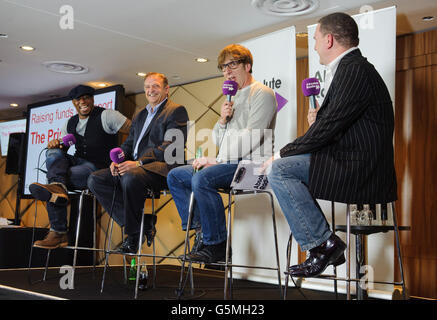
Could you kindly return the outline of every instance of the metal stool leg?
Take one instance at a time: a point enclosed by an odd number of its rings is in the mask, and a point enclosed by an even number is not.
[[[35,239],[36,218],[37,216],[37,202],[35,199],[34,205],[35,203],[34,217],[34,221],[32,231],[32,237],[30,247],[29,261],[28,268],[28,281],[30,285],[31,283],[31,270],[32,262],[33,250],[34,246],[33,246]]]
[[[190,249],[189,238],[189,233],[191,226],[192,219],[194,212],[194,201],[195,201],[193,192],[191,192],[189,206],[189,212],[187,222],[185,238],[183,258],[181,268],[179,283],[177,293],[177,300],[178,298],[179,300],[183,293],[184,287],[185,287],[183,277],[184,279],[185,266],[187,250],[189,253]],[[193,277],[192,272],[192,263],[190,260],[189,265],[189,269],[188,271],[191,277],[191,281],[192,285],[191,290],[192,290],[192,294],[194,294],[194,288],[192,278]]]
[[[125,286],[128,282],[127,267],[126,261],[126,257],[127,256],[123,255],[123,265],[124,281]],[[126,238],[124,236],[124,227],[122,227],[121,230],[122,235],[122,239]]]
[[[112,237],[113,225],[114,221],[111,217],[110,228],[109,237],[108,242],[105,249],[105,264],[102,278],[101,287],[101,294],[103,291],[104,287],[104,283],[106,274],[107,266],[108,266],[109,252],[112,239]],[[106,238],[108,238],[108,235],[106,235]]]
[[[396,248],[397,246],[398,261],[401,275],[402,283],[402,295],[404,300],[406,300],[406,292],[404,276],[403,264],[400,246],[399,231],[397,222],[397,218],[395,208],[394,202],[391,203],[392,208],[393,220],[395,230]]]
[[[154,237],[152,242],[153,256],[153,276],[152,287],[155,288],[156,286],[157,267],[156,266],[156,252],[155,241],[155,237]],[[155,206],[155,202],[154,193],[152,196],[152,225],[154,222],[154,217],[156,217]]]
[[[79,203],[79,209],[77,222],[76,231],[76,235],[74,252],[73,265],[73,276],[74,278],[76,264],[77,258],[79,238],[81,222],[81,217],[83,209],[83,203],[86,190],[83,190],[81,193]]]
[[[93,195],[93,224],[94,222],[93,229],[93,248],[96,249],[97,249],[97,204],[96,198]],[[96,269],[97,256],[97,252],[95,249],[93,252],[93,277],[94,277]]]
[[[269,197],[270,196],[272,211],[272,220],[274,237],[275,247],[276,257],[277,267],[278,283],[280,295],[281,300],[283,297],[282,287],[281,280],[280,261],[279,256],[278,242],[277,231],[275,215],[273,195],[269,192],[268,193]]]
[[[350,289],[350,206],[351,205],[347,204],[346,213],[346,220],[347,229],[346,240],[347,244],[346,265],[346,282],[347,300],[351,300]]]
[[[140,275],[141,263],[140,258],[141,260],[142,245],[142,241],[144,237],[143,230],[144,232],[144,212],[142,212],[142,215],[140,227],[140,232],[138,248],[137,255],[137,264],[135,288],[135,293],[134,298],[137,299],[138,295],[138,291],[139,279]],[[153,194],[152,197],[152,204],[154,200]],[[147,273],[147,268],[145,265],[146,271]]]
[[[231,204],[232,190],[229,194],[228,207],[227,228],[226,254],[225,261],[225,273],[224,294],[224,300],[228,300],[228,292],[229,290],[231,294],[231,299],[233,298],[232,295],[232,262],[229,261],[229,256],[231,244],[231,237],[232,233],[231,226],[232,226],[231,219],[232,221],[231,212]],[[230,284],[230,289],[228,290],[229,282]]]
[[[335,233],[336,224],[335,221],[335,202],[333,201],[331,201],[331,222],[334,235]],[[333,268],[334,280],[334,289],[336,300],[338,300],[338,290],[337,275],[337,268],[334,264]]]
[[[43,281],[46,281],[46,278],[48,269],[49,261],[50,257],[51,249],[48,249],[46,261],[44,274],[43,277]]]
[[[292,241],[292,234],[290,233],[289,239],[287,245],[287,246],[286,265],[287,269],[289,268],[291,259]],[[290,276],[288,272],[284,273],[286,274],[284,284],[284,289],[283,300],[286,300],[287,291],[288,287],[289,279]]]

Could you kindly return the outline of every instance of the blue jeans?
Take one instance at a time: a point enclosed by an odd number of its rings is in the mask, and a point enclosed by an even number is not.
[[[277,198],[281,208],[286,218],[293,236],[300,245],[302,250],[306,251],[318,246],[327,240],[332,234],[325,217],[318,204],[308,189],[310,158],[311,154],[302,154],[279,159],[273,161],[271,169],[268,175],[268,180]]]
[[[82,189],[87,188],[87,181],[88,177],[93,171],[97,170],[96,166],[92,163],[84,159],[72,156],[59,149],[48,149],[46,155],[47,179],[49,183],[56,182],[62,183],[70,189]],[[67,232],[67,207],[63,206],[58,206],[47,201],[47,210],[50,223],[51,229],[57,232],[63,233]]]
[[[191,165],[181,166],[170,171],[167,177],[167,183],[172,195],[182,221],[182,229],[186,230],[188,219],[189,203],[191,192],[194,192],[195,204],[191,228],[194,229],[201,227],[203,235],[203,243],[207,245],[219,244],[227,239],[225,210],[222,199],[217,189],[224,188],[229,188],[238,164],[220,164],[205,168],[203,168],[195,174]]]

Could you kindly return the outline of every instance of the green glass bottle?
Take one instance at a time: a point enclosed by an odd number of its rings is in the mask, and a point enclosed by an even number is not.
[[[196,151],[196,153],[195,158],[197,159],[202,157],[202,148],[200,147],[198,147]],[[196,172],[200,170],[201,170],[201,168],[199,169],[195,169],[194,172]]]
[[[131,261],[131,267],[130,265],[129,275],[128,279],[131,281],[135,281],[136,280],[137,268],[135,259],[134,257]]]

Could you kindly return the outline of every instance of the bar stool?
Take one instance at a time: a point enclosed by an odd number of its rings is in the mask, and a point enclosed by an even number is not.
[[[137,253],[126,253],[124,254],[110,250],[110,246],[112,237],[113,223],[113,219],[111,219],[111,229],[109,233],[109,239],[107,245],[105,249],[105,263],[101,285],[101,293],[103,292],[106,272],[108,265],[109,254],[115,253],[116,254],[121,254],[124,256],[123,259],[127,256],[137,257],[137,264],[135,288],[134,298],[137,299],[138,295],[138,290],[141,265],[140,257],[153,257],[153,278],[152,283],[154,289],[156,286],[156,258],[155,237],[153,238],[152,245],[153,254],[142,254],[142,247],[144,236],[144,208],[143,211],[140,227],[140,233],[138,249]],[[146,199],[151,199],[152,207],[152,219],[156,216],[155,203],[155,199],[159,199],[161,195],[166,196],[169,192],[168,190],[164,190],[156,191],[148,189],[147,192]],[[126,274],[125,259],[124,261],[124,266],[125,282],[126,280]],[[147,274],[147,268],[144,264],[145,270]]]
[[[359,279],[359,270],[364,261],[364,250],[363,246],[364,242],[364,235],[369,235],[382,232],[395,231],[395,241],[401,278],[401,282],[373,281],[369,281],[373,283],[398,285],[402,286],[402,294],[404,299],[406,299],[406,292],[402,257],[399,236],[399,231],[410,230],[410,226],[398,226],[394,202],[391,203],[393,219],[393,226],[387,225],[362,225],[352,226],[350,220],[350,204],[347,204],[346,211],[346,225],[335,225],[335,215],[334,204],[332,201],[332,222],[334,231],[346,232],[346,278],[338,278],[336,268],[334,265],[334,275],[321,275],[316,278],[334,280],[334,290],[337,297],[337,282],[338,280],[346,282],[346,290],[347,300],[351,300],[350,287],[350,283],[353,282],[359,283],[362,279]],[[352,234],[356,235],[356,243],[357,275],[358,279],[351,278],[350,271],[350,235]],[[358,299],[364,299],[364,294],[361,288],[357,288],[357,295]],[[290,253],[287,251],[287,266],[290,266]],[[287,272],[286,275],[285,289],[287,287],[289,274]],[[292,237],[290,235],[289,244],[291,249],[291,245]]]
[[[88,189],[84,189],[80,190],[76,189],[77,190],[69,191],[71,192],[70,196],[79,196],[79,204],[75,240],[75,246],[67,246],[64,248],[74,250],[73,263],[73,278],[74,276],[76,267],[77,257],[78,250],[89,250],[93,251],[93,269],[95,272],[96,264],[96,252],[100,250],[96,248],[96,227],[97,223],[96,208],[96,199],[94,195]],[[81,220],[83,209],[84,200],[85,196],[93,197],[93,220],[94,224],[93,229],[93,247],[79,247],[79,241],[81,224]],[[30,280],[30,272],[32,260],[34,237],[35,232],[36,216],[36,209],[35,211],[34,222],[32,236],[32,242],[29,259],[29,264],[28,271]],[[47,254],[44,272],[42,281],[46,281],[46,279],[50,257],[50,254],[53,249],[47,249]]]
[[[272,270],[277,270],[278,280],[278,284],[280,296],[282,299],[282,288],[280,268],[278,244],[277,239],[277,232],[273,196],[271,191],[267,190],[246,190],[224,189],[219,190],[219,192],[228,194],[228,204],[227,227],[226,254],[225,262],[219,262],[210,264],[215,266],[224,267],[225,272],[224,287],[224,300],[228,299],[229,294],[232,300],[233,297],[232,282],[233,281],[232,272],[232,267],[254,268]],[[232,259],[230,256],[232,237],[232,221],[231,217],[232,213],[232,195],[239,195],[258,194],[260,193],[264,193],[270,196],[272,211],[272,218],[274,238],[276,256],[277,268],[262,266],[238,265],[232,264]],[[194,195],[192,192],[190,200],[189,211],[185,240],[179,285],[177,292],[179,299],[182,294],[184,289],[183,280],[183,276],[185,267],[186,255],[189,251],[189,233],[194,210]],[[192,262],[190,261],[188,273],[189,272],[191,276],[192,292],[194,287],[192,277]]]

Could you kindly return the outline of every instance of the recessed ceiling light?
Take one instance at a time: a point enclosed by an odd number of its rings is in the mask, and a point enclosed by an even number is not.
[[[0,38],[8,38],[8,35],[3,33],[0,33]]]
[[[34,51],[35,49],[36,48],[27,45],[24,45],[20,46],[20,49],[24,51]]]
[[[97,86],[100,87],[104,87],[109,86],[105,83],[98,83]]]
[[[174,75],[173,77],[172,75],[172,79],[176,80],[180,80],[182,78],[178,75]]]
[[[200,63],[204,63],[208,61],[208,59],[207,58],[203,58],[199,57],[200,58],[196,58],[195,61]]]
[[[12,103],[11,102],[10,107],[18,107],[18,104],[16,103]]]
[[[146,75],[146,73],[140,72],[139,72],[135,74],[138,76],[143,77],[147,76]]]
[[[434,17],[432,16],[425,16],[421,18],[423,19],[421,20],[428,22],[429,21],[433,21],[434,19]]]
[[[90,70],[86,67],[82,65],[76,63],[63,61],[46,61],[48,62],[43,62],[43,64],[48,70],[59,73],[74,74],[81,74],[86,73]]]

